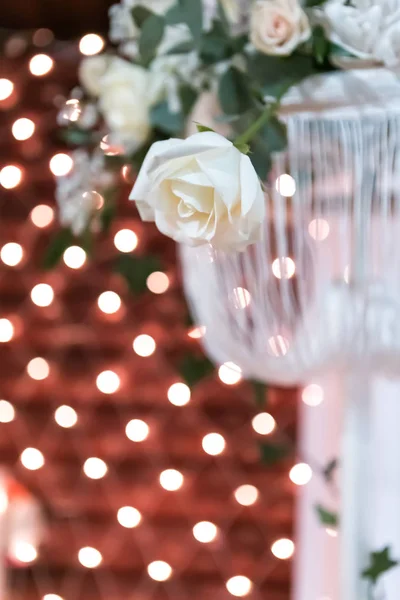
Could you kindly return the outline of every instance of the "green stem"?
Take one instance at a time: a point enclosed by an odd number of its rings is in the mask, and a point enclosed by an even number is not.
[[[236,146],[246,144],[253,139],[253,138],[262,127],[267,123],[274,113],[276,107],[275,103],[268,106],[256,121],[242,134],[235,139],[234,144]]]

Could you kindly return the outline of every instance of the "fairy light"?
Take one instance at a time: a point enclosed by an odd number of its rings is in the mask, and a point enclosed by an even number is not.
[[[133,349],[138,356],[145,357],[149,357],[154,353],[156,349],[156,345],[155,341],[151,336],[146,334],[143,334],[136,337],[133,342]]]
[[[216,525],[210,522],[204,521],[205,522],[200,522],[196,524],[193,528],[193,535],[195,539],[201,543],[209,543],[213,542],[216,538],[218,534],[218,529]]]
[[[2,247],[0,253],[0,257],[3,263],[9,266],[13,267],[18,265],[21,261],[23,257],[23,249],[21,245],[17,243],[13,242],[9,242]]]
[[[43,467],[45,462],[43,454],[38,449],[29,447],[27,448],[21,453],[20,460],[22,464],[26,469],[34,471],[39,469]]]
[[[112,394],[116,392],[120,386],[120,378],[115,372],[110,370],[102,371],[97,377],[96,382],[97,387],[102,393],[107,394]]]
[[[186,384],[179,382],[173,384],[169,387],[167,395],[169,400],[173,405],[178,406],[183,406],[187,405],[190,401],[191,397],[191,393],[190,389]]]
[[[98,306],[103,313],[108,314],[113,314],[117,312],[121,307],[122,302],[120,296],[116,293],[112,291],[106,291],[101,294],[98,298]]]
[[[289,257],[280,257],[282,258],[277,258],[273,261],[272,266],[272,271],[275,277],[279,279],[289,279],[293,277],[296,269],[294,261]]]
[[[85,251],[81,247],[77,246],[71,246],[66,249],[63,255],[63,260],[66,266],[70,268],[75,270],[81,268],[85,264],[87,256]]]
[[[161,487],[167,491],[175,491],[179,490],[182,486],[184,482],[184,478],[182,474],[178,471],[174,469],[167,469],[160,474],[159,479]]]
[[[292,557],[294,553],[295,546],[292,540],[286,538],[282,538],[274,542],[271,547],[271,551],[273,555],[277,558],[281,560],[286,560]]]
[[[13,421],[15,417],[15,410],[12,404],[6,400],[0,400],[0,423],[9,423]]]
[[[36,547],[29,543],[24,541],[17,541],[12,544],[10,551],[11,556],[19,562],[28,564],[33,562],[37,559],[38,553]]]
[[[10,320],[5,318],[1,318],[0,321],[0,342],[3,343],[10,342],[14,335],[14,327]]]
[[[4,101],[12,95],[14,88],[14,84],[8,79],[4,78],[0,78],[0,101]]]
[[[301,486],[306,485],[311,480],[312,476],[312,469],[308,464],[304,463],[298,463],[292,467],[289,473],[289,477],[292,482],[296,485]]]
[[[117,515],[117,519],[120,525],[124,527],[129,529],[137,527],[140,523],[142,519],[141,513],[135,508],[131,506],[124,506],[119,509]]]
[[[102,459],[95,457],[89,457],[85,462],[83,466],[83,470],[86,476],[91,479],[97,480],[103,478],[107,474],[108,468],[106,463]]]
[[[244,576],[240,575],[239,576],[235,576],[229,579],[226,583],[226,588],[230,594],[236,597],[245,597],[251,592],[253,585],[250,579]]]
[[[216,456],[224,452],[226,444],[224,437],[220,434],[216,433],[209,433],[203,437],[202,442],[202,447],[204,451],[208,454],[212,456]]]
[[[324,393],[323,389],[320,385],[316,384],[310,384],[304,388],[302,392],[302,400],[307,406],[314,407],[319,406],[323,402],[324,398]]]
[[[233,290],[232,299],[235,309],[243,309],[249,306],[251,302],[251,295],[248,290],[242,287],[237,287]]]
[[[148,424],[142,420],[138,419],[133,419],[128,422],[126,426],[125,431],[127,438],[134,442],[141,442],[147,439],[150,430]]]
[[[12,128],[12,134],[16,140],[23,141],[29,139],[33,134],[35,130],[35,126],[34,122],[30,119],[26,118],[19,118],[13,123]]]
[[[258,499],[259,495],[258,489],[255,486],[246,484],[241,486],[235,490],[234,495],[236,500],[240,505],[248,507],[256,503]]]
[[[97,568],[101,563],[103,559],[101,553],[96,549],[92,547],[84,547],[79,550],[78,555],[78,559],[81,565],[85,567],[90,569]]]
[[[92,56],[97,54],[101,52],[104,47],[104,41],[102,37],[94,33],[90,33],[82,37],[79,43],[79,49],[82,54],[88,56]]]
[[[114,241],[114,245],[120,252],[127,253],[131,252],[137,248],[138,242],[138,238],[136,234],[132,230],[126,229],[122,229],[115,234]]]
[[[232,362],[227,362],[220,366],[218,373],[220,380],[227,385],[235,385],[240,382],[242,378],[242,374],[241,370],[239,366]]]
[[[164,272],[157,271],[150,274],[146,280],[146,284],[148,288],[152,293],[157,294],[163,294],[168,290],[170,282],[168,277]]]
[[[324,219],[320,218],[316,218],[309,223],[308,230],[310,237],[317,241],[321,241],[325,240],[328,236],[330,232],[330,227],[328,222]]]
[[[0,174],[0,185],[6,189],[12,189],[18,186],[21,182],[23,173],[21,168],[15,165],[7,165],[1,169]]]
[[[194,327],[190,330],[189,331],[187,335],[192,339],[200,339],[205,336],[206,331],[206,327],[204,326],[197,326],[199,327]]]
[[[54,292],[52,287],[48,284],[41,283],[34,286],[30,294],[32,302],[36,305],[40,307],[48,307],[53,302],[54,298]]]
[[[59,177],[68,175],[72,169],[74,164],[72,158],[68,154],[62,153],[56,153],[51,159],[49,164],[51,172],[56,176]]]
[[[57,117],[57,120],[60,125],[66,125],[64,124],[74,123],[78,121],[81,115],[82,111],[79,100],[74,98],[66,101],[64,105],[61,109]]]
[[[27,372],[30,377],[35,380],[40,381],[45,379],[49,376],[50,368],[48,362],[44,359],[40,357],[36,357],[29,362],[27,366]]]
[[[78,420],[78,416],[75,410],[71,407],[67,405],[62,405],[56,409],[54,414],[54,418],[57,424],[61,427],[66,428],[70,428],[76,425]]]
[[[268,413],[260,413],[254,417],[252,421],[252,426],[255,432],[261,435],[269,435],[275,430],[276,426],[276,422],[272,415]]]
[[[40,228],[44,228],[50,225],[54,218],[54,210],[50,206],[46,205],[38,205],[31,210],[30,217],[32,222],[36,227]]]
[[[47,74],[52,70],[54,63],[50,56],[43,54],[37,54],[30,59],[29,66],[30,72],[35,76],[43,76]]]
[[[161,582],[168,580],[172,574],[172,569],[170,565],[164,561],[154,561],[148,565],[147,570],[148,573],[151,578],[156,581]]]
[[[287,339],[281,335],[277,335],[269,338],[268,341],[267,352],[272,356],[277,357],[281,357],[286,355],[289,349],[289,343]]]
[[[275,185],[276,189],[282,196],[287,197],[291,197],[295,194],[296,190],[296,185],[295,181],[291,175],[287,174],[283,174],[277,178]]]

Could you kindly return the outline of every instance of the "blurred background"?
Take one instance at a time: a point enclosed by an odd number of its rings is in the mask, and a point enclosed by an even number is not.
[[[56,269],[44,270],[44,257],[58,226],[54,195],[54,177],[69,169],[70,159],[57,124],[57,114],[77,81],[77,68],[82,55],[93,54],[93,45],[105,43],[108,28],[107,11],[112,1],[3,0],[1,13],[0,112],[0,552],[0,600],[176,600],[243,597],[272,600],[288,600],[294,547],[292,527],[295,483],[305,483],[293,474],[297,391],[256,388],[228,365],[212,369],[201,350],[202,329],[189,321],[173,244],[151,225],[141,223],[128,197],[134,174],[122,169],[118,214],[109,234],[99,237],[91,259],[90,249],[68,248]],[[124,269],[113,268],[121,258],[130,260]],[[84,38],[93,32],[102,38]]]

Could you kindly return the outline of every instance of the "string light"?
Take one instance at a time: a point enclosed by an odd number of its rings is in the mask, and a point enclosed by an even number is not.
[[[21,454],[20,459],[21,463],[26,469],[34,471],[39,469],[43,467],[45,462],[43,454],[39,450],[35,448],[26,448]]]
[[[101,564],[102,560],[102,554],[96,549],[92,547],[84,547],[79,550],[78,555],[78,559],[81,565],[87,568],[91,569],[96,568]]]
[[[106,463],[102,459],[95,457],[91,457],[86,460],[83,467],[83,471],[88,478],[96,480],[103,478],[107,474],[108,468]]]
[[[156,294],[160,294],[164,293],[168,290],[170,282],[168,277],[164,272],[157,271],[150,274],[146,280],[146,284],[148,288],[152,293]]]
[[[248,290],[242,287],[236,287],[233,291],[232,299],[235,309],[243,309],[249,306],[251,302],[251,295]]]
[[[31,210],[30,217],[32,222],[36,227],[40,228],[44,228],[51,224],[54,218],[54,211],[50,206],[46,205],[38,205]]]
[[[292,557],[294,553],[295,546],[292,540],[286,538],[282,538],[274,542],[271,547],[271,551],[273,555],[277,558],[281,560],[286,560]]]
[[[298,463],[291,468],[289,475],[291,481],[298,486],[302,486],[308,484],[312,477],[312,469],[308,464],[304,463]]]
[[[72,169],[74,164],[72,158],[68,155],[64,153],[58,153],[52,157],[49,164],[51,172],[56,176],[66,176]]]
[[[246,485],[239,486],[234,493],[235,498],[238,503],[243,506],[250,506],[256,503],[258,499],[259,495],[258,489],[254,485]]]
[[[98,299],[98,305],[101,311],[107,314],[113,314],[117,312],[120,308],[122,303],[120,296],[116,293],[112,291],[108,291],[101,293]]]
[[[227,362],[220,366],[218,373],[220,380],[227,385],[235,385],[240,382],[242,378],[242,374],[241,370],[239,366],[232,362]]]
[[[3,263],[9,266],[13,267],[18,265],[21,261],[23,257],[23,249],[21,245],[17,243],[13,242],[9,242],[3,246],[0,252],[0,257]]]
[[[29,376],[33,379],[38,381],[46,379],[49,375],[50,369],[48,362],[44,359],[40,357],[36,357],[29,362],[27,366],[27,372]]]
[[[133,349],[138,356],[145,357],[149,357],[155,352],[156,348],[156,344],[154,340],[151,336],[146,334],[138,335],[133,342]]]
[[[20,118],[15,121],[12,126],[12,133],[15,139],[21,141],[29,139],[33,134],[35,130],[35,126],[34,122],[30,119],[26,118]]]
[[[133,528],[137,527],[140,523],[142,519],[141,513],[135,508],[130,506],[124,506],[126,507],[121,507],[118,511],[117,515],[117,519],[121,526],[128,528]]]
[[[236,597],[245,597],[251,592],[252,588],[252,583],[250,579],[244,576],[235,576],[231,578],[226,582],[226,588],[230,594]]]
[[[39,54],[32,57],[29,63],[29,68],[31,73],[35,76],[43,76],[47,74],[52,70],[54,63],[50,56],[43,54]]]
[[[13,543],[10,550],[10,554],[17,560],[22,563],[26,563],[26,564],[34,562],[37,558],[38,555],[37,550],[33,545],[27,542],[23,541],[18,541]]]
[[[90,33],[82,37],[79,43],[79,47],[80,51],[83,55],[90,56],[96,55],[101,52],[104,47],[104,41],[102,37],[96,34]]]
[[[216,538],[218,534],[218,529],[215,524],[205,521],[204,522],[200,522],[196,524],[193,528],[193,535],[196,540],[202,543],[209,543],[213,542]]]
[[[198,327],[194,327],[188,332],[188,336],[192,339],[200,339],[205,335],[206,331],[206,327],[204,326],[200,326]]]
[[[283,174],[277,178],[275,186],[277,191],[284,197],[291,197],[295,194],[296,190],[296,185],[295,181],[291,175],[287,174]]]
[[[139,419],[134,419],[129,421],[125,429],[126,436],[133,442],[141,442],[147,439],[149,432],[149,426],[143,421]]]
[[[215,433],[211,433],[204,436],[202,442],[202,447],[204,451],[208,454],[212,456],[216,456],[222,453],[225,449],[226,444],[225,440],[221,434]]]
[[[170,578],[172,574],[172,570],[171,566],[167,563],[163,561],[154,561],[148,565],[147,570],[150,577],[154,580],[160,582],[166,581]]]
[[[14,327],[10,320],[5,318],[1,318],[0,321],[0,342],[3,343],[10,342],[14,335]]]
[[[86,252],[81,247],[77,246],[71,246],[65,250],[63,256],[63,260],[66,265],[67,266],[72,269],[79,269],[85,264],[86,260]]]
[[[260,413],[253,418],[252,423],[253,430],[257,433],[261,435],[269,435],[274,431],[276,426],[276,422],[274,418],[268,413]]]
[[[302,392],[302,401],[307,405],[311,407],[315,407],[319,405],[323,402],[324,398],[324,392],[321,386],[314,384],[310,384],[304,388]]]
[[[185,383],[178,382],[171,385],[168,390],[168,399],[173,405],[178,406],[184,406],[189,403],[191,397],[191,393],[190,389]]]
[[[275,277],[279,279],[289,279],[293,277],[296,269],[294,261],[289,257],[281,257],[283,258],[278,258],[273,261],[272,266],[272,271]]]
[[[47,284],[42,283],[36,285],[31,291],[31,299],[34,304],[40,307],[47,307],[53,302],[54,298],[54,292],[52,287]]]
[[[8,423],[13,421],[15,417],[15,410],[12,404],[6,400],[0,400],[0,423]]]
[[[22,179],[22,169],[15,165],[7,165],[1,169],[0,174],[0,185],[6,189],[12,189],[16,187],[21,183]]]
[[[14,88],[14,84],[8,79],[4,78],[0,78],[0,101],[4,101],[12,95]]]
[[[101,373],[97,376],[96,383],[97,387],[102,393],[107,394],[113,394],[119,389],[120,385],[120,379],[118,375],[114,372],[110,370],[106,370]]]
[[[317,241],[321,241],[325,240],[328,236],[330,232],[330,228],[329,224],[326,220],[321,218],[317,218],[312,220],[309,224],[308,229],[309,234],[313,239]]]
[[[64,428],[70,428],[76,425],[78,420],[78,416],[75,410],[71,407],[66,405],[62,405],[55,410],[54,417],[56,423],[60,426]]]
[[[121,252],[126,253],[132,252],[137,247],[138,243],[138,238],[136,234],[132,230],[126,229],[122,229],[115,234],[114,240],[114,244],[117,249]]]
[[[184,479],[183,475],[178,471],[174,469],[167,469],[161,473],[159,478],[160,484],[166,491],[176,491],[180,489],[183,485]]]

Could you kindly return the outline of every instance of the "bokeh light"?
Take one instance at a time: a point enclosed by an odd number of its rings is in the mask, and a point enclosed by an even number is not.
[[[242,378],[242,374],[241,370],[239,366],[232,362],[227,362],[220,366],[218,372],[219,377],[221,381],[227,385],[235,385],[240,382]]]
[[[291,175],[287,174],[283,174],[277,178],[275,186],[277,191],[284,197],[291,197],[295,194],[296,190],[296,185],[295,181]]]
[[[324,219],[320,218],[317,218],[312,220],[309,224],[308,229],[309,234],[313,239],[317,241],[321,241],[325,240],[328,236],[330,232],[330,227],[328,222]]]
[[[0,257],[3,263],[9,266],[14,266],[18,265],[21,261],[23,257],[23,249],[21,245],[17,243],[13,242],[9,242],[2,247],[0,253]]]
[[[200,339],[205,336],[206,331],[206,327],[204,326],[195,326],[188,331],[188,336],[192,339]]]
[[[225,449],[226,443],[224,438],[221,434],[215,433],[209,433],[203,437],[202,444],[203,450],[208,454],[212,456],[216,456],[222,453]]]
[[[167,395],[168,395],[168,399],[173,405],[178,406],[184,406],[189,403],[191,397],[191,393],[190,389],[186,384],[179,382],[173,384],[169,387]]]
[[[256,503],[258,499],[259,495],[258,489],[255,486],[246,484],[239,487],[235,490],[234,495],[236,500],[240,505],[245,506],[250,506]]]
[[[202,543],[209,543],[213,542],[216,538],[218,534],[218,529],[215,524],[205,521],[204,522],[200,522],[196,524],[193,528],[193,535],[196,540]]]
[[[271,547],[271,551],[273,555],[277,558],[282,560],[286,560],[292,557],[294,553],[295,546],[292,540],[286,538],[282,538],[274,542]]]
[[[8,79],[4,78],[0,78],[0,101],[4,101],[12,95],[14,88],[14,84]]]
[[[145,357],[149,357],[154,353],[156,349],[156,345],[155,341],[151,336],[146,334],[143,334],[136,337],[133,342],[133,349],[138,356]]]
[[[85,474],[88,478],[96,480],[103,478],[107,474],[108,468],[106,463],[101,459],[97,457],[89,457],[85,462],[83,466],[83,470]]]
[[[37,558],[38,555],[37,548],[30,543],[23,541],[16,541],[12,543],[10,550],[10,555],[19,562],[28,564],[34,562]]]
[[[104,41],[102,37],[98,35],[93,33],[85,34],[81,39],[79,43],[79,49],[82,54],[88,56],[92,56],[97,54],[101,52],[104,47]]]
[[[319,405],[323,402],[324,398],[324,392],[321,386],[317,384],[310,384],[304,388],[302,392],[302,401],[307,405],[311,407],[315,407]]]
[[[266,413],[260,413],[253,418],[252,423],[253,430],[260,435],[269,435],[275,430],[276,426],[276,422],[272,415]]]
[[[142,519],[141,513],[135,508],[130,506],[124,506],[119,509],[117,515],[117,519],[121,526],[128,528],[133,528],[137,527],[140,523]]]
[[[47,74],[52,70],[54,63],[51,57],[45,54],[37,54],[30,59],[29,66],[30,72],[35,76],[43,76]]]
[[[34,304],[40,307],[47,307],[53,302],[54,298],[54,292],[52,287],[48,284],[41,283],[34,286],[34,287],[31,291],[31,299]]]
[[[123,229],[118,231],[114,237],[114,245],[120,252],[127,253],[131,252],[137,248],[138,242],[138,238],[136,234],[132,230],[128,229]]]
[[[49,164],[51,172],[56,176],[62,177],[67,175],[72,169],[74,164],[72,158],[67,154],[63,153],[59,153],[54,155],[51,159]]]
[[[67,266],[72,269],[78,269],[82,267],[85,263],[87,258],[86,253],[80,246],[71,246],[66,249],[63,255],[63,260],[66,265]]]
[[[15,410],[12,404],[6,400],[0,400],[0,423],[8,423],[13,421],[15,417]]]
[[[147,570],[149,575],[153,580],[161,582],[168,580],[172,574],[172,570],[171,566],[167,563],[163,561],[154,561],[148,565]]]
[[[50,372],[50,367],[47,361],[40,357],[36,357],[29,362],[27,366],[27,372],[30,377],[35,380],[40,381],[45,379],[49,376]]]
[[[15,139],[21,141],[29,139],[33,134],[35,130],[35,126],[34,122],[30,119],[26,118],[19,118],[13,123],[12,128],[12,133]]]
[[[45,594],[42,599],[43,600],[64,600],[62,597],[57,594],[49,593],[51,594]]]
[[[178,471],[174,469],[167,469],[161,473],[159,478],[160,484],[165,490],[170,491],[175,491],[179,490],[182,486],[184,482],[184,478],[182,474]]]
[[[42,204],[37,206],[32,209],[30,216],[32,222],[36,227],[40,228],[44,228],[50,225],[54,218],[54,210],[50,206]]]
[[[296,269],[294,261],[289,257],[284,257],[280,258],[277,258],[273,261],[272,266],[272,271],[275,277],[279,279],[289,279],[293,277]]]
[[[291,481],[298,486],[302,486],[308,484],[312,477],[312,469],[308,464],[304,463],[298,463],[291,468],[289,475]]]
[[[75,410],[71,407],[67,405],[62,405],[55,410],[54,416],[56,423],[60,426],[64,428],[70,428],[76,425],[78,420],[78,416]]]
[[[107,394],[112,394],[116,392],[120,386],[120,378],[115,372],[110,370],[102,371],[97,377],[96,382],[97,387],[102,393]]]
[[[244,576],[235,576],[229,579],[226,583],[226,588],[230,594],[236,597],[245,597],[251,592],[252,588],[252,583],[250,579]]]
[[[126,426],[125,431],[127,438],[134,442],[141,442],[147,439],[149,432],[149,427],[145,421],[138,419],[133,419],[128,422]]]
[[[21,168],[15,165],[7,165],[1,169],[0,174],[0,185],[6,189],[12,189],[16,187],[21,183],[22,179],[23,173]]]
[[[20,460],[22,464],[26,469],[34,471],[39,469],[43,467],[45,463],[45,460],[43,455],[38,449],[29,447],[27,448],[21,453]]]
[[[102,556],[100,552],[96,549],[92,547],[84,547],[79,550],[78,555],[78,559],[82,566],[92,569],[97,567],[101,564],[102,560]]]
[[[251,295],[248,290],[242,287],[236,287],[233,291],[232,298],[235,309],[243,309],[249,306],[251,302]]]
[[[170,284],[168,276],[164,272],[157,271],[150,274],[147,279],[146,284],[148,288],[152,293],[156,294],[160,294],[165,293],[168,289]]]
[[[112,291],[108,291],[101,293],[98,299],[98,305],[101,311],[106,314],[113,314],[117,312],[120,308],[122,303],[120,296],[116,293]]]
[[[1,318],[0,321],[0,343],[6,343],[12,340],[12,339],[14,335],[14,327],[12,323],[9,319],[5,318]]]

